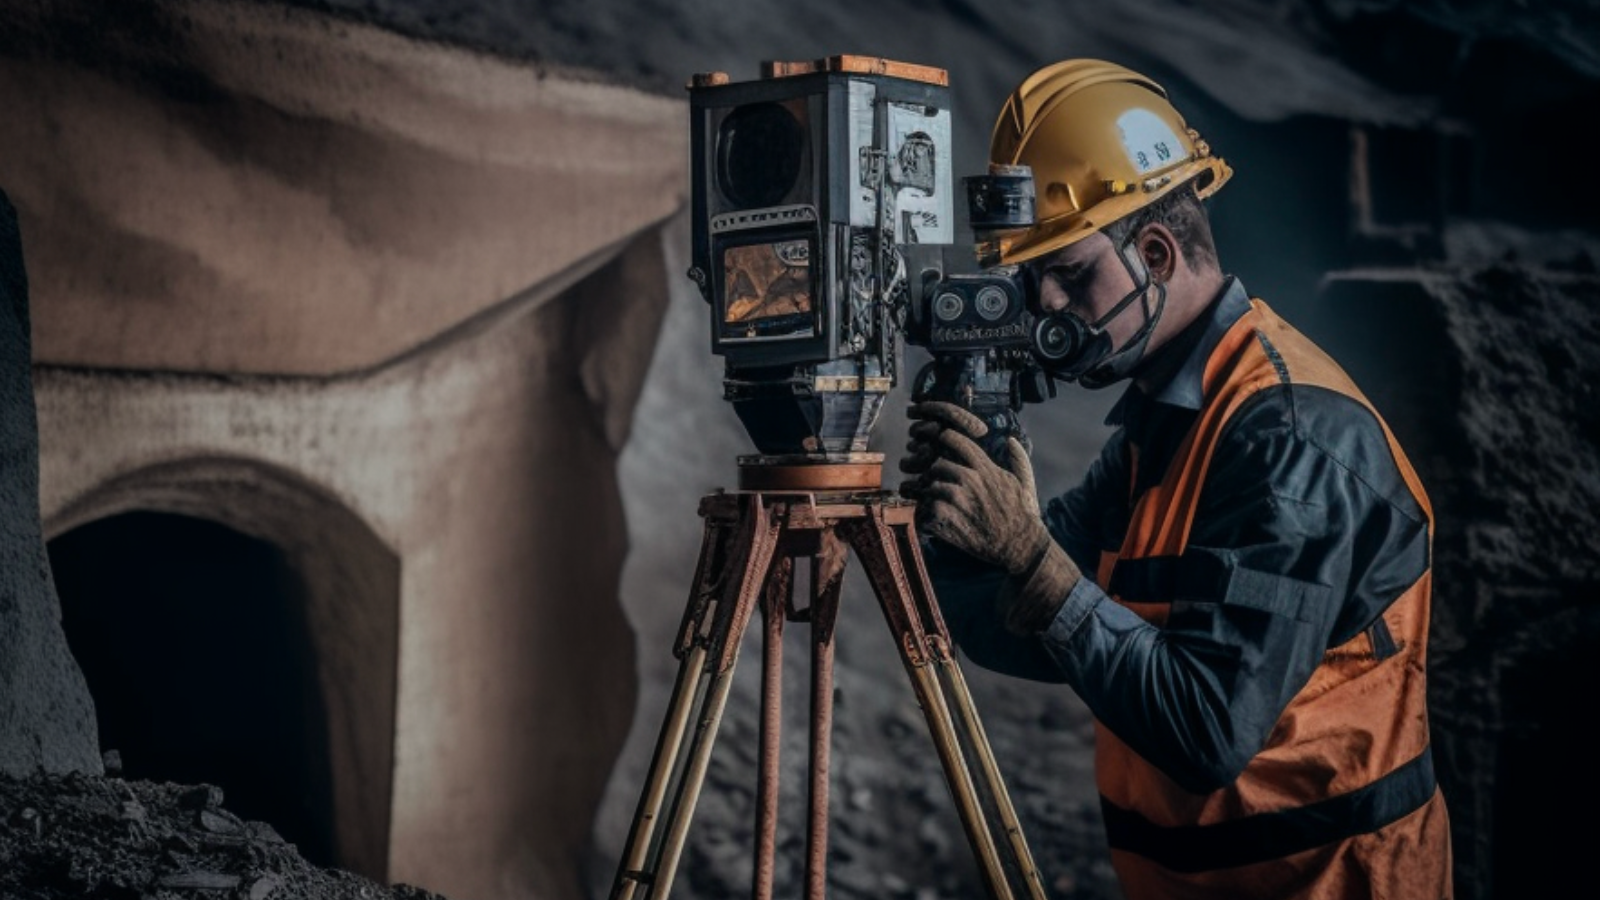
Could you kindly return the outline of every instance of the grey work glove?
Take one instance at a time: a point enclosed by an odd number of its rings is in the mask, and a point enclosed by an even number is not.
[[[914,420],[909,429],[908,455],[900,460],[899,467],[902,472],[916,477],[903,483],[901,493],[909,497],[926,484],[925,474],[940,457],[949,455],[940,443],[940,433],[951,429],[977,444],[988,434],[988,426],[975,414],[957,404],[940,401],[926,401],[913,405],[908,411],[909,417]],[[1039,517],[1039,506],[1031,467],[1026,450],[1015,438],[1008,438],[1005,453],[1002,457],[1011,473],[1022,483],[1027,504],[1035,517]]]
[[[970,412],[952,403],[932,401],[913,405],[907,413],[915,421],[910,430],[909,456],[901,462],[901,470],[918,477],[902,486],[902,493],[918,501],[918,523],[923,531],[977,558],[1017,575],[1028,568],[1049,538],[1040,515],[1027,454],[1015,440],[1008,440],[1004,450],[1008,468],[1002,468],[986,455],[976,441],[987,433],[987,426]]]
[[[911,407],[909,455],[901,461],[900,470],[916,477],[901,484],[901,494],[918,501],[917,519],[921,530],[978,559],[1002,568],[1009,576],[998,599],[998,611],[1008,629],[1020,634],[1036,633],[1049,626],[1079,576],[1077,568],[1051,538],[1041,518],[1031,465],[1024,447],[1014,438],[1007,439],[1004,467],[995,463],[976,442],[988,431],[983,422],[967,410],[946,402],[924,402]]]
[[[902,492],[909,488],[914,491],[929,467],[941,457],[941,448],[938,441],[940,433],[947,429],[954,429],[975,442],[988,435],[988,426],[981,418],[959,405],[942,401],[924,401],[912,405],[907,412],[911,422],[908,432],[910,439],[905,447],[909,454],[899,461],[899,470],[914,477],[902,483]]]
[[[1081,571],[1060,546],[1051,540],[1026,572],[1008,577],[1002,586],[996,605],[1006,628],[1013,633],[1023,635],[1039,633],[1049,628],[1081,577]]]

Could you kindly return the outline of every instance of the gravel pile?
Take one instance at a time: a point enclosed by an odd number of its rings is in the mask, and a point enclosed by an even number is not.
[[[444,900],[438,895],[407,885],[386,887],[351,873],[312,865],[266,823],[242,820],[225,808],[219,787],[128,780],[75,774],[43,775],[20,779],[0,775],[0,899],[13,900],[292,900]]]

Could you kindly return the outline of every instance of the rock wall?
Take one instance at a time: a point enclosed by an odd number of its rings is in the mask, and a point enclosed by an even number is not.
[[[0,91],[9,119],[0,141],[0,173],[28,233],[35,300],[35,359],[47,364],[117,369],[327,376],[377,367],[529,291],[548,299],[679,206],[686,144],[677,103],[598,81],[564,76],[530,63],[499,60],[302,10],[233,0],[188,0],[161,4],[71,0],[59,3],[0,2]]]
[[[1460,898],[1543,895],[1585,877],[1585,848],[1561,817],[1600,805],[1600,790],[1581,749],[1583,685],[1593,681],[1593,657],[1600,643],[1600,453],[1600,414],[1595,385],[1600,376],[1600,242],[1459,222],[1450,234],[1459,256],[1449,264],[1336,273],[1329,278],[1314,325],[1387,415],[1432,497],[1437,520],[1430,695],[1436,765],[1451,810]],[[1470,248],[1491,248],[1487,259]]]
[[[60,623],[61,610],[50,572],[39,515],[39,442],[31,370],[28,282],[15,210],[4,193],[0,191],[0,773],[19,777],[39,771],[100,773],[101,765],[93,707],[82,675],[68,651]]]
[[[132,510],[178,513],[216,522],[279,546],[309,586],[308,605],[334,725],[335,785],[352,803],[336,822],[354,842],[341,848],[342,865],[469,900],[510,895],[575,897],[575,859],[631,714],[634,685],[629,631],[615,597],[624,544],[623,510],[612,479],[638,376],[627,361],[641,357],[654,328],[653,286],[660,284],[658,238],[652,236],[553,302],[511,307],[493,327],[358,378],[294,379],[99,372],[43,367],[36,370],[44,460],[42,506],[47,535]],[[398,578],[385,578],[382,564],[352,571],[352,560],[398,560]],[[130,778],[139,760],[124,754]]]

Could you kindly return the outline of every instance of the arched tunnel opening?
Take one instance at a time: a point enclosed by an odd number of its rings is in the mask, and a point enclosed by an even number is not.
[[[214,522],[185,515],[139,511],[110,516],[79,526],[48,542],[49,557],[62,609],[62,627],[94,700],[102,749],[119,752],[125,778],[218,786],[224,791],[226,808],[244,819],[268,822],[310,862],[337,865],[327,710],[319,689],[304,581],[279,547]]]

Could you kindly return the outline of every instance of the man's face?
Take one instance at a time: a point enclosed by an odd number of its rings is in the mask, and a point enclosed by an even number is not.
[[[1039,286],[1041,307],[1047,311],[1068,311],[1091,324],[1100,320],[1136,287],[1110,239],[1100,232],[1090,236],[1053,253],[1027,263]],[[1143,323],[1143,316],[1131,309],[1103,326],[1110,334],[1113,347],[1121,348]]]

